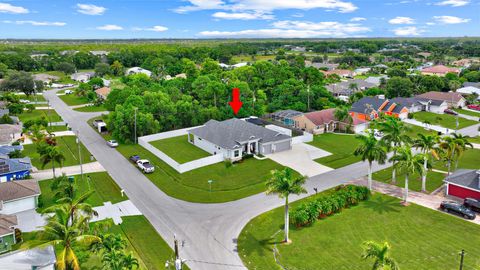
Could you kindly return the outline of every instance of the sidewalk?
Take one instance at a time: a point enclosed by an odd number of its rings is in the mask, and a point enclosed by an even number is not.
[[[60,168],[56,168],[55,171],[56,175],[59,176],[63,173],[67,175],[77,175],[81,173],[80,166],[81,165],[74,165],[76,166],[72,166]],[[83,164],[83,173],[88,173],[101,172],[106,171],[101,164],[97,161],[98,162],[94,162]],[[31,175],[33,179],[40,180],[52,179],[53,178],[53,174],[52,169],[48,169],[32,173]]]
[[[452,198],[448,198],[441,196],[422,193],[409,190],[409,194],[408,201],[410,203],[415,203],[415,204],[439,211],[439,207],[441,202],[447,200],[457,200]],[[373,181],[372,186],[373,190],[387,195],[403,199],[403,193],[404,189],[396,186],[377,181]],[[364,179],[358,179],[352,182],[353,184],[358,185],[367,186],[367,182],[366,178]],[[476,220],[466,220],[478,224],[480,224],[480,215],[477,215]]]
[[[439,126],[429,124],[425,124],[421,122],[414,119],[403,119],[404,122],[410,124],[418,126],[440,132],[443,134],[448,134],[453,132],[456,130],[450,129],[449,129]],[[448,133],[447,131],[448,129]]]

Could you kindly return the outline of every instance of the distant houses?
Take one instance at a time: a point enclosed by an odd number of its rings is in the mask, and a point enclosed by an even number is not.
[[[247,66],[249,64],[246,62],[240,62],[242,63],[232,64],[234,65],[229,65],[224,63],[220,63],[219,66],[224,69],[235,69],[241,67]]]
[[[149,77],[151,77],[152,73],[151,71],[144,69],[140,67],[133,67],[128,69],[127,69],[125,73],[127,75],[140,74],[144,74],[148,76]]]
[[[75,81],[85,83],[89,81],[89,80],[95,76],[95,72],[78,72],[71,75],[70,78]]]
[[[357,74],[353,71],[344,69],[334,69],[336,70],[325,71],[321,70],[321,71],[325,76],[329,76],[334,74],[339,76],[341,78],[352,78]]]
[[[447,67],[443,65],[438,65],[434,66],[428,67],[422,69],[421,72],[422,75],[430,75],[443,77],[447,75],[445,74],[452,73],[457,74],[457,76],[460,72],[460,69]]]
[[[461,108],[466,106],[466,100],[460,93],[454,92],[443,92],[431,91],[415,96],[417,97],[431,100],[444,101],[446,102],[449,108]]]
[[[106,100],[111,91],[111,88],[107,87],[102,87],[100,88],[95,90],[95,92],[98,98],[102,100]]]
[[[57,76],[52,75],[48,74],[34,74],[33,77],[34,80],[37,81],[41,81],[46,85],[50,84],[51,83],[59,80],[60,78]]]
[[[337,83],[326,85],[326,89],[330,92],[335,96],[339,97],[340,96],[344,96],[348,97],[352,95],[353,93],[366,90],[370,88],[377,87],[377,85],[372,83],[367,82],[366,80],[358,79],[351,79]]]

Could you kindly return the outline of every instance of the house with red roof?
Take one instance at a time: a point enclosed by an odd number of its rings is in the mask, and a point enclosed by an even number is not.
[[[460,73],[460,69],[447,67],[443,65],[435,65],[437,66],[428,67],[421,70],[421,74],[424,75],[428,75],[444,77],[445,75],[449,73],[453,73],[458,75]]]

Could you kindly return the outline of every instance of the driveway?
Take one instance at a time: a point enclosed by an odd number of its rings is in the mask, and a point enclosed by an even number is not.
[[[266,156],[278,163],[291,168],[303,175],[310,177],[324,173],[332,170],[332,168],[322,165],[313,160],[316,159],[327,156],[331,155],[331,153],[310,145],[302,143],[292,145],[292,149],[288,151],[284,151],[268,155]]]

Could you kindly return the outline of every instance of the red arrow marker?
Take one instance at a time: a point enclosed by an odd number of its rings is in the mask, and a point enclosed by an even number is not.
[[[232,109],[235,115],[237,115],[238,111],[239,111],[243,104],[244,103],[240,101],[240,92],[239,88],[233,88],[232,91],[232,101],[228,103]]]

